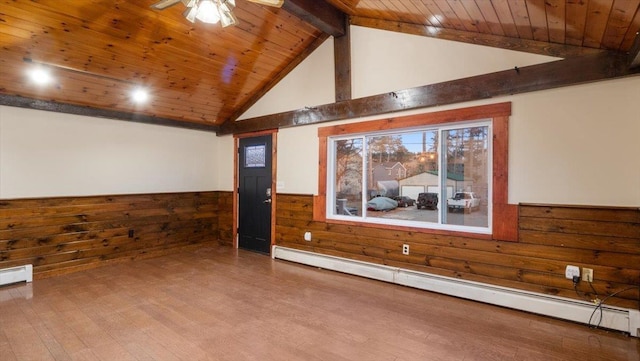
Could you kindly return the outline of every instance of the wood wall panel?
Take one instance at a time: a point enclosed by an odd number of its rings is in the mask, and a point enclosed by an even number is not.
[[[34,277],[40,278],[99,266],[106,263],[162,255],[187,247],[196,247],[203,243],[212,242],[231,244],[231,192],[190,192],[184,193],[143,194],[103,196],[0,200],[0,268],[29,264],[34,264]],[[128,237],[131,229],[134,237]]]
[[[595,269],[593,287],[601,297],[629,287],[637,286],[610,299],[606,303],[631,308],[639,308],[640,295],[637,287],[640,283],[640,210],[636,208],[578,207],[543,205],[518,205],[519,242],[479,239],[415,231],[407,232],[399,230],[313,221],[313,196],[279,194],[276,227],[276,244],[283,246],[336,256],[416,270],[451,277],[576,299],[592,299],[594,294],[587,282],[581,282],[576,293],[571,282],[564,277],[565,268],[568,264]],[[410,244],[411,256],[402,255],[402,244]],[[312,242],[305,242],[303,238],[304,231],[312,231]]]
[[[229,246],[233,246],[233,192],[218,192],[218,238],[221,243]]]

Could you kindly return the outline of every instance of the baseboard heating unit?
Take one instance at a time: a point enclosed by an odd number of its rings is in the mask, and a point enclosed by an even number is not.
[[[594,304],[587,302],[486,284],[420,272],[394,267],[369,263],[278,246],[273,246],[272,255],[273,259],[279,259],[382,281],[486,303],[581,323],[588,324],[595,308]],[[640,337],[640,311],[603,305],[600,327],[626,332],[635,337]],[[597,324],[600,314],[598,310],[595,316]]]
[[[32,282],[33,278],[33,268],[31,264],[10,268],[0,269],[0,286],[10,284],[21,282]]]

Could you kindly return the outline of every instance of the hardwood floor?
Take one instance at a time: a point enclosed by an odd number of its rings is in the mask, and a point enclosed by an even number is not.
[[[270,259],[266,256],[224,247],[210,247],[163,257],[113,265],[87,271],[0,288],[0,360],[337,360],[603,360],[640,360],[640,340],[615,332],[590,329],[585,326],[342,274]]]

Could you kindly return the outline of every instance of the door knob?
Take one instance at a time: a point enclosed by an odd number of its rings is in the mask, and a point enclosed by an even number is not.
[[[262,202],[264,203],[272,203],[272,200],[271,199],[267,199]]]

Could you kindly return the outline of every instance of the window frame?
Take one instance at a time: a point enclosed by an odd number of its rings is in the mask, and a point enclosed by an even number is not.
[[[389,129],[374,132],[339,135],[326,137],[328,141],[327,156],[327,196],[326,209],[327,219],[370,223],[374,224],[446,230],[486,234],[491,234],[492,203],[488,202],[487,226],[471,226],[452,223],[442,223],[447,211],[446,202],[441,192],[438,196],[441,200],[436,222],[414,221],[379,217],[365,209],[369,195],[365,194],[362,198],[360,211],[357,216],[353,215],[344,215],[333,213],[333,206],[336,202],[335,192],[337,155],[335,148],[336,143],[345,140],[358,140],[362,142],[365,155],[371,151],[368,145],[370,139],[379,136],[393,136],[403,134],[419,132],[435,131],[440,139],[444,139],[443,134],[448,131],[468,128],[483,127],[488,128],[488,139],[491,139],[492,129],[492,121],[486,118],[470,121],[465,121],[418,127]],[[361,193],[365,193],[364,188],[372,188],[366,182],[367,175],[374,170],[367,167],[368,162],[364,160],[362,168],[362,182]],[[488,152],[487,172],[492,178],[491,156],[493,144],[489,144]],[[491,182],[488,186],[488,195],[490,198],[493,190]],[[438,152],[442,153],[443,142],[438,143]],[[441,164],[442,158],[438,156],[439,169],[443,169]],[[443,177],[438,176],[440,183]],[[389,176],[393,171],[389,169]],[[441,190],[443,185],[439,184]]]
[[[319,147],[319,170],[318,193],[314,201],[314,220],[329,223],[342,224],[367,227],[394,229],[425,233],[466,235],[478,238],[514,241],[518,241],[517,220],[517,205],[508,204],[508,125],[511,112],[511,102],[495,104],[413,115],[323,127],[318,129]],[[470,122],[489,120],[491,124],[492,142],[491,164],[492,170],[492,186],[489,233],[481,233],[459,230],[408,226],[376,222],[369,222],[365,219],[353,220],[327,218],[327,187],[329,164],[328,154],[329,138],[352,135],[361,135],[385,131],[404,130],[415,128]]]

